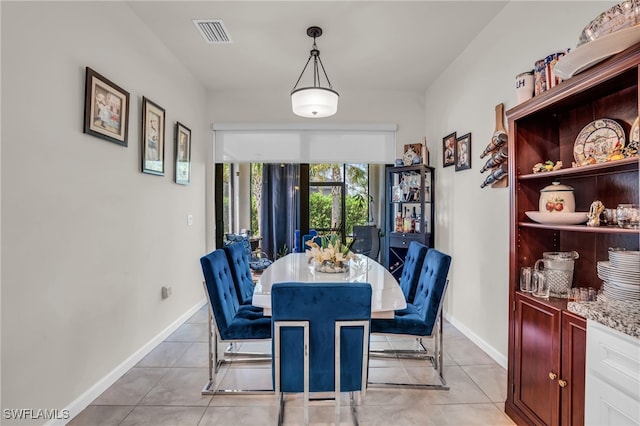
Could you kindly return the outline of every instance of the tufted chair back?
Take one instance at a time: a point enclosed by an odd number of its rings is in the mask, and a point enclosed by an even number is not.
[[[427,252],[427,247],[424,245],[416,241],[412,241],[409,246],[405,259],[402,274],[400,278],[400,286],[408,303],[412,303],[414,299],[424,259]]]
[[[310,392],[329,392],[335,390],[334,376],[335,372],[335,321],[370,320],[372,289],[370,283],[336,283],[277,283],[271,287],[272,305],[272,327],[278,321],[310,321],[310,327]],[[280,387],[282,392],[303,392],[303,348],[302,329],[296,328],[283,330],[279,343],[282,349],[274,346],[273,353],[280,353],[279,357],[274,356],[273,363],[277,362],[286,367],[281,370]],[[341,370],[340,392],[361,391],[363,374],[368,374],[362,369],[363,358],[368,359],[368,353],[363,353],[363,339],[369,340],[369,335],[363,335],[362,329],[354,328],[344,328],[341,333]],[[274,363],[273,373],[275,385],[276,368]]]
[[[430,248],[427,253],[420,273],[413,303],[419,313],[420,317],[424,318],[427,327],[428,335],[432,333],[439,309],[442,303],[442,299],[447,283],[447,277],[451,261],[451,257],[435,249]]]
[[[251,303],[254,290],[254,284],[251,272],[243,244],[236,242],[223,247],[224,252],[226,253],[233,280],[236,286],[236,290],[239,297],[240,304],[249,304]]]
[[[205,280],[207,292],[207,296],[214,315],[219,334],[223,339],[228,338],[227,334],[227,330],[234,318],[239,308],[239,301],[226,254],[223,250],[215,250],[200,259]]]

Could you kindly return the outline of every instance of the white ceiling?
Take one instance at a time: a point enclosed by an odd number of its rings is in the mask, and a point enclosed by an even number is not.
[[[323,62],[334,89],[374,89],[425,90],[509,1],[259,1],[236,1],[130,1],[128,5],[170,51],[207,87],[214,90],[227,89],[260,88],[271,90],[292,89],[309,55],[313,39],[306,35],[306,28],[313,25],[322,27],[324,34],[316,40]],[[232,44],[207,44],[193,23],[193,19],[222,19],[232,40]]]

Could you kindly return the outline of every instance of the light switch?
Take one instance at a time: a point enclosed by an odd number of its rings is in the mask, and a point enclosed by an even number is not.
[[[187,216],[187,226],[192,226],[193,224],[193,216],[194,215],[190,214],[188,215]]]

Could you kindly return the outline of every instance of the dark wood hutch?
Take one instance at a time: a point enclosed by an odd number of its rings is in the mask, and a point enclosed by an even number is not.
[[[639,113],[640,44],[637,44],[508,111],[510,213],[509,313],[508,394],[504,410],[517,424],[546,425],[582,425],[584,421],[584,401],[586,321],[567,310],[567,299],[539,299],[519,291],[519,268],[532,265],[547,251],[577,251],[581,257],[575,262],[573,286],[599,288],[601,284],[596,271],[596,261],[606,260],[609,246],[639,250],[640,231],[612,226],[590,227],[583,225],[564,226],[539,224],[528,219],[524,212],[538,210],[539,190],[556,180],[575,189],[576,211],[588,211],[593,200],[599,200],[608,208],[614,208],[620,203],[639,203],[639,157],[572,168],[574,142],[583,127],[592,121],[601,118],[613,119],[623,127],[628,141],[631,128]],[[547,160],[562,161],[565,167],[556,171],[532,174],[533,164]]]

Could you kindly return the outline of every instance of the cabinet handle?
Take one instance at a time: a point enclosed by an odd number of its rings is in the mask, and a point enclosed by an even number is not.
[[[557,378],[557,374],[556,374],[552,372],[550,372],[549,375],[549,379],[551,380],[555,380]]]
[[[559,386],[563,388],[567,386],[567,381],[561,379],[559,380],[558,381]]]

